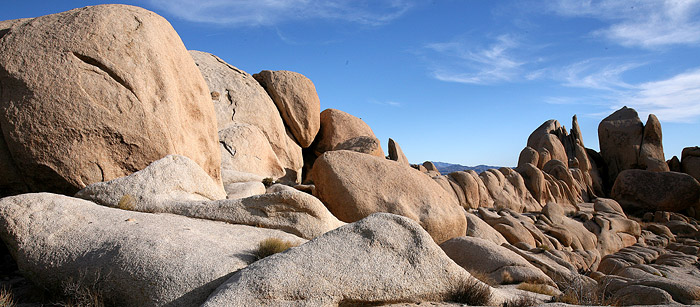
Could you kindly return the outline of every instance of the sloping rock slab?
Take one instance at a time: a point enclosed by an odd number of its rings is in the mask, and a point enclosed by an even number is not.
[[[284,305],[335,306],[345,304],[367,305],[372,304],[426,301],[441,301],[447,298],[457,281],[472,278],[469,273],[450,260],[417,223],[409,219],[391,214],[377,213],[357,222],[339,228],[296,248],[263,259],[234,274],[228,281],[216,290],[203,306],[255,306]]]
[[[36,284],[55,291],[66,279],[82,280],[87,284],[97,284],[106,303],[121,306],[193,306],[201,304],[211,292],[229,277],[231,273],[244,267],[255,259],[253,253],[260,241],[272,237],[299,243],[305,240],[280,231],[194,219],[179,216],[141,213],[108,208],[88,201],[53,194],[41,193],[8,197],[0,200],[0,235],[15,259],[22,273]]]

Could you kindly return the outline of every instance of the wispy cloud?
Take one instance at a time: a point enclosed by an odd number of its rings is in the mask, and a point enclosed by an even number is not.
[[[615,0],[584,1],[576,0],[560,0],[550,2],[550,9],[562,16],[581,17],[590,17],[612,22],[606,27],[592,33],[605,37],[614,42],[624,46],[633,47],[654,48],[663,46],[681,44],[700,44],[700,0],[664,0],[660,1],[638,0],[623,1]]]
[[[434,43],[426,45],[426,49],[437,53],[437,57],[446,58],[448,65],[435,63],[432,73],[435,78],[442,81],[476,84],[488,84],[511,80],[519,74],[521,66],[526,64],[519,60],[512,54],[512,50],[518,47],[519,43],[509,35],[499,35],[494,42],[486,47],[476,48],[469,47],[467,42],[454,41],[443,43]]]
[[[626,72],[642,65],[641,63],[621,63],[612,59],[588,59],[583,61],[577,62],[566,66],[553,74],[555,79],[563,80],[562,86],[575,87],[602,90],[615,91],[629,89],[635,87],[623,81],[622,75]]]
[[[676,75],[664,80],[648,82],[637,85],[634,90],[628,92],[620,95],[616,108],[625,105],[633,107],[642,114],[647,114],[652,113],[666,121],[675,122],[692,122],[697,121],[700,116],[700,67],[692,70]]]
[[[401,107],[401,103],[393,100],[384,100],[382,101],[374,99],[370,99],[369,102],[373,104],[380,105],[388,106],[393,107]]]
[[[190,21],[238,27],[254,26],[269,26],[296,20],[321,19],[341,20],[366,25],[379,25],[387,23],[403,15],[414,6],[414,2],[410,0],[149,0],[150,4],[180,18]]]

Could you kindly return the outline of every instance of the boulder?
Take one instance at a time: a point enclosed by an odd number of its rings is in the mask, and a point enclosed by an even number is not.
[[[409,219],[391,214],[377,213],[357,222],[343,226],[311,241],[282,253],[265,258],[237,272],[214,292],[203,306],[207,307],[220,306],[311,305],[315,306],[376,305],[390,303],[448,300],[458,283],[472,278],[469,273],[450,260],[417,223]]]
[[[389,138],[388,144],[389,158],[391,160],[396,161],[406,166],[410,167],[410,164],[407,158],[404,154],[401,148],[398,143],[396,143],[393,139]]]
[[[454,198],[429,177],[415,170],[386,159],[349,151],[331,151],[325,153],[316,160],[312,170],[312,176],[315,182],[315,194],[338,219],[347,222],[357,221],[375,212],[387,212],[405,216],[416,221],[433,236],[436,242],[442,242],[453,237],[462,236],[466,233],[466,221],[462,209]]]
[[[680,211],[697,205],[700,200],[700,184],[693,178],[689,175],[681,173],[669,172],[654,172],[642,170],[627,170],[620,173],[612,189],[611,196],[625,209],[645,211]]]
[[[12,158],[0,157],[0,165],[12,163],[15,167],[3,168],[2,173],[17,172],[8,176],[10,183],[20,179],[27,190],[73,194],[87,185],[128,175],[169,154],[186,155],[201,166],[215,181],[220,182],[220,156],[217,143],[215,113],[210,103],[206,85],[176,32],[166,20],[154,13],[137,7],[122,5],[97,5],[16,22],[4,31],[0,43],[0,122],[7,151],[0,149],[2,155],[9,153]]]
[[[493,206],[500,209],[507,208],[517,212],[538,211],[541,209],[541,205],[534,199],[528,190],[523,179],[519,173],[509,168],[502,168],[498,170],[494,169],[490,169],[481,173],[479,177],[488,191],[494,202]]]
[[[490,241],[472,237],[457,237],[444,242],[440,246],[447,255],[449,257],[472,274],[477,275],[486,275],[492,280],[500,284],[522,283],[522,282],[548,284],[554,286],[554,281],[519,255],[504,247],[497,245]]]
[[[320,121],[321,125],[314,148],[316,155],[320,155],[325,152],[333,150],[337,145],[356,137],[365,136],[378,140],[369,126],[359,118],[342,111],[334,109],[327,109],[320,113]],[[379,150],[373,152],[373,155],[383,158],[385,157],[380,145]]]
[[[224,188],[227,194],[226,199],[234,199],[245,198],[266,193],[266,189],[264,184],[260,181],[253,181],[249,182],[244,182],[230,183],[225,185]]]
[[[464,203],[462,204],[465,209],[475,209],[481,206],[488,207],[493,205],[493,200],[491,200],[489,192],[480,177],[473,171],[471,173],[463,171],[458,171],[448,174],[450,181],[456,183],[460,191],[461,189],[461,195],[464,195]],[[486,198],[487,196],[491,203],[487,203],[485,198],[483,203],[481,200],[481,193]],[[456,193],[459,195],[460,193],[455,189]]]
[[[290,71],[274,71],[264,70],[253,76],[266,90],[276,105],[286,125],[301,147],[305,148],[309,147],[314,140],[320,128],[320,101],[313,82],[306,77],[298,73]]]
[[[198,51],[190,51],[191,56],[199,69],[211,93],[211,99],[216,111],[219,131],[235,123],[256,126],[266,137],[271,147],[285,171],[285,181],[299,182],[303,165],[302,148],[288,135],[281,116],[275,104],[262,86],[249,74],[231,65],[214,55]]]
[[[682,170],[680,160],[677,156],[673,156],[671,159],[666,161],[667,164],[669,168],[669,171],[678,172],[682,172]]]
[[[693,147],[687,147],[683,149],[681,157],[681,171],[688,174],[694,178],[698,181],[700,181],[700,147],[697,146]]]
[[[644,127],[635,110],[627,107],[623,107],[601,121],[598,128],[598,132],[600,148],[600,153],[605,161],[608,168],[608,183],[614,183],[617,176],[621,171],[634,168],[639,168],[638,158],[643,136]]]
[[[102,205],[116,208],[131,209],[142,207],[155,208],[160,203],[182,201],[205,201],[225,199],[227,194],[224,189],[210,178],[205,171],[190,159],[184,156],[170,155],[152,163],[147,167],[128,176],[119,178],[106,182],[93,183],[76,193],[75,197],[92,201]]]
[[[383,153],[378,139],[372,137],[366,136],[358,136],[347,140],[335,146],[332,150],[346,150],[377,156],[382,155]]]
[[[467,231],[466,235],[472,237],[478,238],[490,241],[500,246],[504,243],[507,243],[507,240],[497,231],[493,228],[487,223],[473,213],[466,212],[465,214],[467,221]]]
[[[225,178],[226,170],[256,174],[266,178],[278,179],[285,176],[285,170],[271,146],[267,138],[258,127],[247,124],[234,124],[222,129],[218,131],[220,147],[222,175],[224,176],[223,181],[228,182],[230,178]]]
[[[644,127],[642,142],[639,155],[639,164],[644,166],[644,169],[651,171],[664,172],[668,172],[669,168],[665,161],[662,140],[662,131],[660,122],[654,114],[649,114],[647,121]]]
[[[236,271],[255,261],[254,253],[259,242],[270,237],[300,243],[303,239],[280,231],[194,219],[171,215],[140,213],[109,208],[87,201],[54,194],[40,193],[3,198],[0,202],[0,234],[24,275],[37,285],[55,291],[68,280],[82,281],[83,285],[95,285],[106,304],[121,306],[199,306],[210,293]]]

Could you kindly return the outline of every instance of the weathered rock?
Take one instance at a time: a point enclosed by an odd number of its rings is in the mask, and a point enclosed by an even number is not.
[[[257,174],[263,177],[268,177],[274,179],[279,179],[285,175],[285,171],[283,166],[280,162],[272,148],[267,138],[258,127],[247,124],[236,124],[234,123],[218,131],[220,146],[222,175],[226,176],[225,170],[229,170]],[[230,180],[227,178],[223,178],[224,183]]]
[[[174,155],[170,155],[152,163],[147,167],[128,176],[119,178],[106,182],[94,183],[79,191],[74,197],[86,199],[105,206],[126,209],[135,209],[141,206],[152,208],[157,207],[159,203],[181,201],[204,201],[226,199],[226,191],[215,182],[195,163],[187,157]]]
[[[266,193],[266,189],[264,184],[259,181],[252,181],[250,182],[243,182],[231,183],[224,186],[227,195],[226,198],[229,199],[234,199],[245,198]]]
[[[246,198],[204,202],[182,202],[165,204],[155,209],[156,211],[176,214],[196,218],[227,222],[234,224],[243,224],[260,227],[282,230],[307,239],[312,239],[322,234],[345,224],[334,217],[318,199],[306,193],[294,190],[290,190],[253,196]]]
[[[265,135],[282,166],[285,170],[285,181],[300,181],[301,169],[303,165],[302,148],[288,135],[281,116],[275,104],[262,86],[249,74],[225,62],[214,55],[198,51],[190,51],[191,56],[197,65],[208,86],[217,116],[219,131],[235,123],[256,126]]]
[[[669,168],[665,161],[662,142],[662,135],[661,124],[654,114],[649,114],[647,121],[644,127],[642,142],[639,155],[639,164],[644,166],[647,171],[668,172]]]
[[[507,208],[517,212],[536,211],[540,210],[541,206],[530,194],[521,175],[512,169],[508,168],[502,168],[498,170],[490,169],[482,173],[478,176],[484,184],[494,202],[494,207],[499,208]]]
[[[622,302],[624,306],[637,305],[673,305],[677,304],[669,293],[663,290],[658,288],[640,285],[629,285],[615,292],[615,294],[611,299]]]
[[[317,159],[312,170],[312,176],[316,184],[315,195],[324,202],[331,212],[339,219],[346,222],[354,222],[376,212],[387,212],[402,215],[417,221],[432,235],[436,242],[442,242],[453,237],[462,236],[466,233],[466,220],[460,206],[456,203],[455,199],[430,178],[417,171],[386,159],[349,151],[332,151],[325,153]]]
[[[700,181],[700,147],[697,146],[693,147],[687,147],[683,149],[681,157],[681,171],[688,174],[694,178],[698,181]]]
[[[497,245],[490,241],[472,237],[457,237],[444,242],[440,246],[451,259],[471,273],[485,275],[499,284],[521,283],[522,282],[537,283],[555,285],[550,278],[519,255],[502,246]]]
[[[194,219],[170,215],[139,213],[103,207],[87,201],[48,193],[39,193],[3,198],[0,202],[0,235],[17,261],[19,269],[37,285],[56,291],[67,280],[81,280],[84,285],[96,285],[101,291],[102,298],[109,304],[125,306],[192,306],[201,304],[211,292],[228,278],[231,273],[244,267],[255,260],[254,251],[260,241],[272,237],[295,242],[304,242],[301,238],[280,231]]]
[[[378,140],[369,126],[359,118],[342,111],[334,109],[327,109],[320,113],[321,126],[317,136],[317,143],[314,148],[316,155],[320,155],[325,152],[333,150],[338,145],[350,139],[361,136],[366,136]],[[384,158],[384,154],[380,146],[378,151],[373,153],[375,156]]]
[[[207,87],[178,35],[167,21],[154,13],[137,7],[122,5],[97,5],[16,22],[2,36],[0,47],[0,122],[6,147],[18,172],[5,178],[20,178],[29,191],[52,191],[71,194],[90,184],[128,175],[169,154],[178,154],[190,157],[216,181],[220,181],[220,159],[217,142],[215,115],[208,98]],[[13,172],[11,167],[1,172]],[[11,161],[5,156],[0,161]]]
[[[274,71],[264,70],[253,76],[266,90],[276,105],[285,123],[290,129],[293,135],[302,148],[306,148],[310,146],[317,134],[320,128],[320,102],[313,82],[306,77],[298,73],[289,71]]]
[[[265,258],[237,272],[213,293],[203,306],[239,306],[294,305],[334,306],[348,304],[369,305],[389,302],[444,301],[459,281],[472,278],[468,273],[448,258],[418,224],[406,218],[379,212],[359,221],[339,228],[296,248]]]
[[[671,159],[666,161],[667,164],[669,168],[669,171],[678,172],[682,172],[682,170],[680,160],[677,156],[673,156]]]
[[[655,172],[640,170],[627,170],[620,173],[612,189],[611,195],[623,208],[635,210],[652,211],[678,211],[695,206],[700,202],[700,183],[687,174],[671,172]]]
[[[467,212],[465,214],[467,221],[467,230],[466,235],[472,237],[488,240],[500,246],[504,243],[507,243],[507,240],[501,234],[480,218],[474,214]]]
[[[521,152],[519,156],[518,164],[518,168],[526,164],[538,165],[539,160],[539,156],[538,152],[534,149],[528,146],[526,146]]]
[[[426,170],[428,175],[431,176],[437,176],[441,175],[439,170],[432,161],[426,161],[422,164]]]
[[[410,166],[410,164],[407,158],[404,154],[401,148],[398,143],[396,143],[393,139],[389,138],[388,146],[389,154],[389,159],[392,160],[396,161],[406,166]]]
[[[644,127],[635,110],[627,107],[623,107],[601,121],[598,128],[598,132],[600,148],[600,153],[605,161],[608,168],[608,183],[613,184],[621,171],[640,167],[638,160],[639,153],[642,142]]]
[[[358,136],[347,140],[335,146],[332,150],[348,150],[371,155],[376,156],[382,155],[383,153],[378,139],[372,137],[366,136]]]
[[[485,186],[479,177],[463,171],[456,171],[458,172],[453,172],[448,175],[450,181],[455,183],[459,189],[454,188],[457,195],[464,195],[464,199],[463,204],[460,198],[460,204],[467,209],[476,209],[482,205],[480,195],[480,187],[483,187],[485,196],[490,196]],[[485,202],[483,206],[489,206]],[[494,204],[492,200],[490,205]]]

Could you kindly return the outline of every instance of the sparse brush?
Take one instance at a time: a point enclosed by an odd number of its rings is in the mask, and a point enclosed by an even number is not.
[[[255,253],[255,255],[258,260],[269,256],[274,254],[283,252],[292,247],[298,246],[299,245],[289,241],[285,241],[277,238],[269,238],[260,242],[258,248]]]
[[[558,302],[576,305],[594,305],[619,306],[622,304],[618,301],[605,296],[605,287],[597,284],[588,283],[579,281],[574,281],[567,287],[562,290],[562,294],[553,298],[553,302]]]
[[[479,271],[474,271],[469,273],[475,278],[488,285],[493,286],[499,285],[499,283],[489,275],[486,273]]]
[[[536,284],[525,282],[517,286],[517,289],[546,295],[553,296],[558,295],[549,286],[542,284]]]
[[[518,298],[507,301],[502,304],[502,307],[525,307],[534,306],[540,304],[540,302],[534,297],[529,295],[519,296]]]
[[[130,195],[128,194],[124,194],[118,203],[119,210],[120,209],[133,211],[135,207],[135,202],[134,198]]]
[[[70,278],[62,284],[62,288],[64,301],[57,305],[69,307],[105,307],[104,299],[99,288],[98,284],[101,279],[99,274],[97,274],[94,282],[88,282],[85,277],[86,273],[82,273],[80,278],[76,280]]]
[[[476,278],[469,278],[467,279],[458,280],[454,285],[452,291],[448,296],[447,301],[459,303],[476,306],[483,306],[487,305],[491,297],[491,291],[489,286],[481,283]]]
[[[4,287],[3,286],[0,290],[0,307],[12,307],[16,306],[16,305],[14,301],[13,295],[11,291]]]
[[[262,182],[266,188],[269,187],[275,183],[275,180],[273,178],[267,177],[263,179]]]

